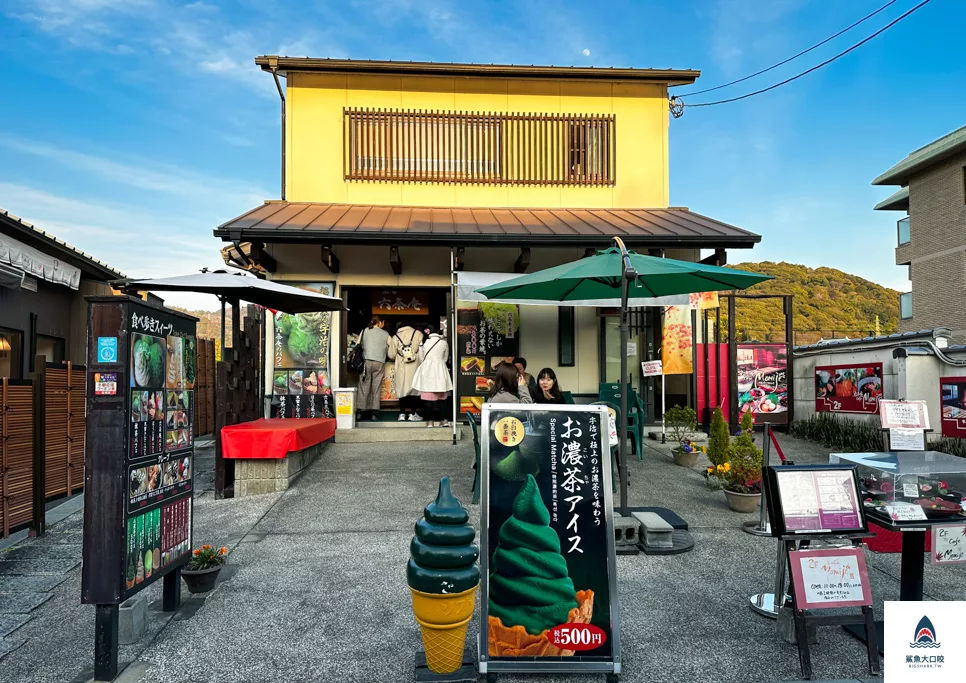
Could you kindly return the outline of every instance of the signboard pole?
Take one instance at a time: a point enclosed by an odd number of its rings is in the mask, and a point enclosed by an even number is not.
[[[95,641],[94,664],[94,681],[113,681],[118,674],[118,636],[119,608],[117,604],[102,605],[95,605]]]

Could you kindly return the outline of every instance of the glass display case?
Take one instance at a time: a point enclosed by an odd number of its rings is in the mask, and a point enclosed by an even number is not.
[[[855,464],[860,486],[860,495],[867,513],[899,521],[913,521],[917,519],[958,521],[966,518],[966,459],[934,451],[912,451],[908,452],[862,453],[839,453],[830,455],[830,464]]]

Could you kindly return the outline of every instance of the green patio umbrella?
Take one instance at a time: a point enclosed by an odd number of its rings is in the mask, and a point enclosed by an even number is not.
[[[614,246],[589,257],[539,271],[475,290],[492,301],[505,298],[560,302],[565,305],[568,301],[581,302],[621,298],[621,349],[626,349],[628,328],[628,299],[664,296],[746,288],[772,278],[772,276],[708,265],[644,255],[628,251],[620,238],[614,237]],[[621,514],[627,516],[627,477],[625,452],[627,436],[627,355],[621,354],[620,432],[621,436],[618,450],[621,485]]]

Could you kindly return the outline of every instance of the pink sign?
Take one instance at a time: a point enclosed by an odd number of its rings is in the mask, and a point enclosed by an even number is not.
[[[941,397],[941,427],[943,436],[955,438],[966,438],[966,377],[945,377],[940,379]]]
[[[796,609],[808,609],[854,607],[872,605],[872,596],[863,548],[853,548],[789,551]]]

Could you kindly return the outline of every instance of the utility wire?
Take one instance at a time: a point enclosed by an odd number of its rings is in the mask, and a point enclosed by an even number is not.
[[[930,2],[932,0],[924,0],[874,33],[840,53],[813,67],[792,77],[762,89],[739,96],[718,101],[694,104],[685,104],[676,97],[672,97],[672,110],[675,106],[682,107],[705,107],[729,103],[741,100],[770,91],[798,79],[823,67],[835,61],[865,44]]]
[[[745,81],[765,73],[783,65],[818,48],[840,36],[861,24],[884,10],[895,3],[898,0],[891,0],[869,14],[831,36],[812,46],[780,62],[742,78],[714,87],[702,90],[681,94],[680,97],[684,97],[706,93],[725,88]]]

